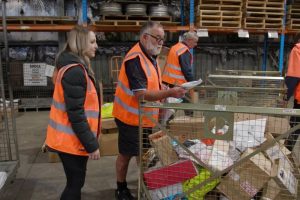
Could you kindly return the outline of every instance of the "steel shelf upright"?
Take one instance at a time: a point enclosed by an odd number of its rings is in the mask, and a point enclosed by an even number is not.
[[[280,44],[279,61],[279,70],[282,76],[283,67],[284,55],[285,33],[286,23],[287,6],[287,0],[284,0],[284,13],[283,20],[282,24],[283,23],[280,39]]]

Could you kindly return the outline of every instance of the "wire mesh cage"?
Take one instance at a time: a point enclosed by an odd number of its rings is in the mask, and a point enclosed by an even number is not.
[[[200,86],[195,89],[197,95],[196,101],[200,103],[211,104],[233,105],[248,106],[273,107],[283,107],[285,106],[282,102],[283,97],[286,93],[286,89],[284,85],[284,77],[266,76],[255,76],[251,75],[247,76],[241,75],[214,75],[210,74],[207,79],[205,85]]]
[[[0,58],[0,195],[3,190],[3,187],[15,177],[18,165],[19,164],[18,145],[16,133],[16,128],[15,115],[18,110],[17,106],[18,102],[15,102],[11,96],[12,92],[11,87],[8,86],[9,82],[5,82],[3,76],[3,66]],[[1,58],[1,51],[0,56]]]
[[[278,77],[281,76],[280,71],[260,71],[244,70],[233,70],[223,69],[217,68],[215,72],[216,74],[221,75],[246,75],[257,76],[274,76]]]
[[[295,109],[274,108],[241,106],[197,104],[180,104],[172,103],[166,104],[146,103],[141,105],[140,112],[140,120],[150,120],[156,125],[152,128],[146,128],[140,125],[140,168],[139,195],[140,199],[193,199],[224,200],[281,199],[299,199],[299,187],[298,180],[300,176],[299,168],[300,164],[300,143],[298,139],[300,125],[296,121],[300,116],[300,111]],[[152,117],[149,113],[149,109],[157,109],[161,111],[158,119]],[[194,112],[191,116],[184,115],[187,110]]]

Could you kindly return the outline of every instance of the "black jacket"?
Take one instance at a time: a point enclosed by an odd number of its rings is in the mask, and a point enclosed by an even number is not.
[[[99,148],[98,142],[91,131],[84,112],[84,105],[87,85],[85,76],[84,71],[81,66],[76,66],[67,70],[64,74],[62,80],[62,84],[64,91],[64,96],[66,107],[66,111],[73,130],[88,153],[92,153]],[[59,56],[56,63],[58,70],[64,66],[75,63],[80,63],[84,65],[90,77],[93,81],[97,89],[97,85],[93,75],[92,74],[81,59],[74,54],[65,51]]]

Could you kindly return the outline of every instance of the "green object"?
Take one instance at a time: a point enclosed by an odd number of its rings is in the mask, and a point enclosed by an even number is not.
[[[191,189],[192,189],[207,179],[211,176],[211,173],[207,170],[203,168],[200,168],[199,170],[199,174],[193,178],[184,182],[183,185],[183,191],[186,192]],[[216,179],[211,182],[207,184],[201,188],[187,195],[187,198],[190,199],[204,200],[204,196],[209,192],[215,188],[216,186],[220,181],[219,179]]]
[[[106,103],[102,105],[101,110],[101,118],[103,119],[107,118],[111,118],[113,117],[112,113],[113,109],[113,103]]]

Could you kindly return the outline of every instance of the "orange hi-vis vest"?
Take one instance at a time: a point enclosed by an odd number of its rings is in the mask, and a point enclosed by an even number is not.
[[[161,86],[161,81],[160,76],[161,78],[160,68],[156,69],[155,67],[149,59],[143,52],[140,47],[139,42],[129,51],[125,57],[121,67],[116,90],[115,94],[113,110],[113,116],[121,121],[126,124],[134,126],[139,126],[139,117],[138,100],[130,89],[128,78],[126,74],[125,66],[125,62],[134,58],[139,57],[142,68],[146,76],[147,80],[147,90],[160,90]],[[154,120],[158,120],[159,109],[155,108],[146,108],[142,110],[144,111],[146,115],[150,115]],[[143,116],[142,121],[142,127],[154,127],[155,125],[149,118],[148,116]]]
[[[72,67],[77,66],[81,66],[84,70],[87,82],[86,97],[85,95],[84,109],[88,124],[95,137],[98,137],[99,132],[100,128],[101,122],[99,115],[99,102],[97,92],[93,82],[87,73],[85,67],[80,64],[72,64],[65,66],[59,70],[55,81],[55,85],[53,97],[53,101],[51,107],[50,114],[50,118],[47,130],[46,144],[51,148],[59,151],[75,155],[87,156],[88,154],[73,130],[66,111],[66,107],[64,97],[64,92],[62,84],[62,79],[65,72]]]
[[[288,69],[286,76],[295,77],[300,78],[300,43],[299,43],[295,45],[295,46],[292,50],[289,56]],[[295,89],[294,94],[294,99],[297,100],[297,103],[300,104],[300,83],[298,83]]]
[[[164,69],[162,77],[162,81],[173,85],[180,85],[186,82],[187,82],[181,69],[180,63],[179,60],[179,56],[186,52],[187,50],[190,54],[191,60],[191,66],[192,64],[192,55],[189,50],[187,46],[180,42],[179,41],[176,45],[172,46],[169,52],[166,63]]]

